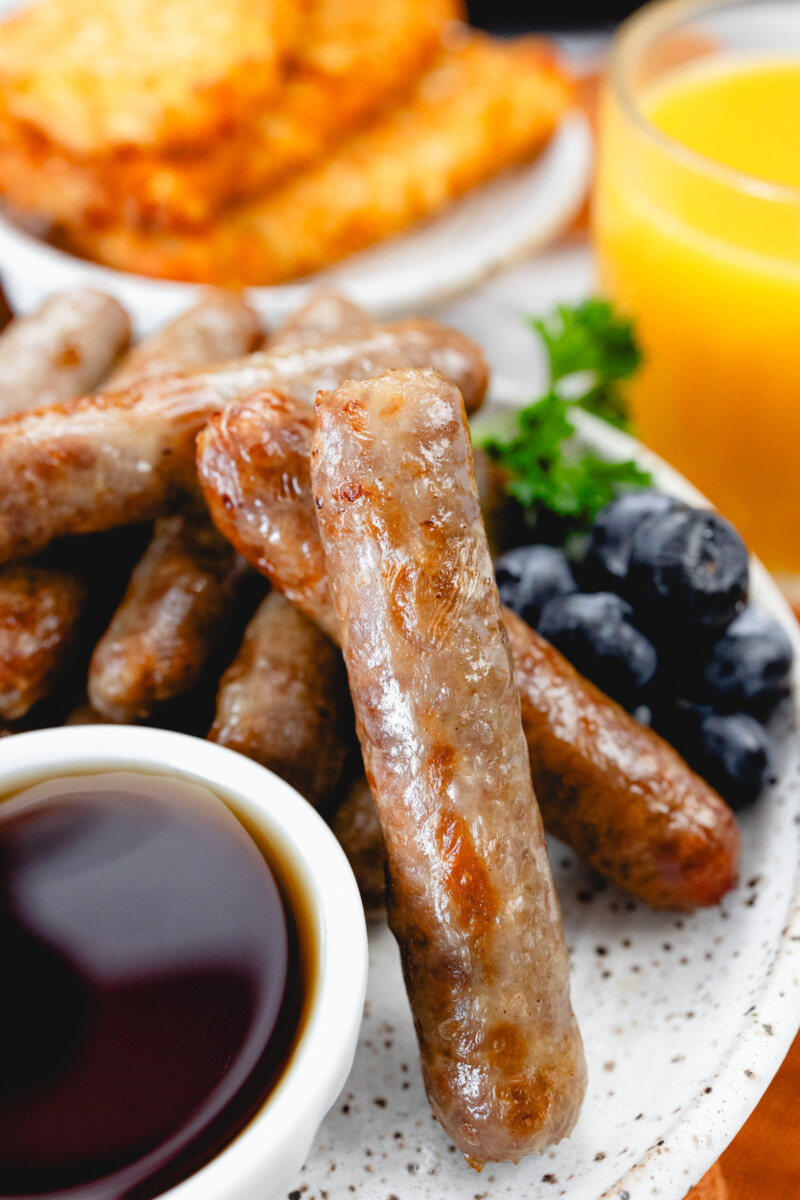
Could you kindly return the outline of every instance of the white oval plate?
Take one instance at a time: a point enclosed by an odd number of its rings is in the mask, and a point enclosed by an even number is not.
[[[311,1155],[289,1194],[289,1200],[576,1200],[681,1200],[722,1152],[754,1108],[791,1044],[800,1023],[800,754],[793,707],[788,701],[772,723],[780,751],[778,779],[752,808],[741,814],[743,857],[740,886],[718,908],[689,915],[654,913],[602,882],[559,843],[551,841],[551,856],[572,963],[572,996],[586,1046],[591,1083],[574,1135],[541,1158],[529,1157],[517,1166],[489,1164],[479,1176],[467,1166],[429,1111],[420,1075],[417,1048],[394,941],[384,924],[371,930],[367,1005],[355,1065],[343,1095],[322,1126]],[[657,485],[693,503],[703,502],[701,495],[670,467],[636,442],[599,421],[586,416],[579,421],[582,435],[609,458],[634,458],[653,473]],[[766,570],[752,563],[752,599],[784,624],[796,649],[795,695],[800,694],[800,630]],[[518,385],[501,385],[494,390],[502,405],[524,401]]]
[[[472,287],[502,267],[553,240],[573,220],[585,196],[592,166],[592,137],[585,117],[574,113],[565,119],[541,155],[529,165],[503,174],[464,197],[440,216],[343,261],[335,268],[290,285],[249,289],[249,297],[270,325],[298,307],[306,294],[320,287],[335,287],[380,317],[395,317],[439,304]],[[51,292],[90,285],[115,295],[131,313],[138,333],[146,333],[178,315],[194,302],[198,289],[195,285],[157,280],[103,267],[61,251],[26,232],[0,212],[0,275],[14,310],[25,313],[37,307]],[[0,0],[0,13],[17,6],[17,0]]]

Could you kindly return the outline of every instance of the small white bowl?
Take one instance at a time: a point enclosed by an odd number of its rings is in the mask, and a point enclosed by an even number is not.
[[[363,1011],[367,972],[367,937],[362,905],[350,866],[328,826],[302,797],[271,772],[236,753],[209,742],[173,732],[139,727],[88,726],[51,729],[16,735],[0,740],[0,797],[47,778],[79,773],[126,769],[165,774],[204,784],[224,799],[257,830],[274,853],[276,871],[290,900],[300,904],[314,954],[312,998],[298,1042],[278,1083],[253,1118],[218,1155],[192,1175],[162,1195],[165,1200],[267,1200],[286,1187],[304,1163],[321,1122],[343,1088],[352,1064]]]

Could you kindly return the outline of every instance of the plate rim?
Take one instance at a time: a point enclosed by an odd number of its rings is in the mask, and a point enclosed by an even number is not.
[[[316,290],[335,288],[366,308],[378,319],[431,309],[471,290],[493,275],[553,241],[577,214],[587,192],[594,157],[592,132],[587,117],[577,109],[569,109],[540,153],[526,164],[497,174],[458,198],[442,212],[418,224],[420,228],[458,213],[459,204],[471,202],[483,190],[515,172],[538,170],[545,174],[541,182],[543,212],[526,237],[486,260],[441,279],[430,273],[426,282],[392,296],[392,284],[375,285],[379,267],[365,280],[349,277],[348,264],[355,264],[361,254],[368,254],[401,239],[415,237],[415,224],[310,276],[290,283],[243,288],[245,296],[266,321],[281,320]],[[209,285],[159,279],[113,268],[72,254],[52,245],[19,225],[0,208],[0,271],[14,307],[25,313],[54,291],[85,285],[108,291],[127,307],[139,334],[147,333],[191,305]],[[4,10],[4,0],[0,0],[0,15]]]
[[[634,1190],[656,1169],[663,1171],[666,1159],[675,1170],[680,1162],[685,1192],[689,1192],[719,1158],[753,1112],[775,1076],[800,1029],[800,863],[798,859],[791,895],[787,899],[785,923],[751,1011],[745,1015],[715,1074],[713,1092],[697,1097],[694,1104],[664,1136],[661,1145],[652,1147],[599,1196],[597,1200],[637,1200],[643,1193]],[[633,458],[656,475],[660,484],[688,502],[714,508],[710,501],[676,469],[635,437],[593,415],[576,409],[570,414],[580,435],[610,458]],[[800,729],[800,624],[767,570],[755,555],[750,554],[751,594],[779,621],[789,637],[796,655],[792,675],[795,715]],[[491,386],[488,401],[496,410],[510,411],[531,401],[531,389],[509,377],[496,376]],[[745,1069],[759,1068],[747,1089],[737,1087]]]

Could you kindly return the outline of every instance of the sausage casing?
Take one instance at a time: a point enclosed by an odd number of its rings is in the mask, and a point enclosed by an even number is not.
[[[721,798],[689,768],[677,752],[652,730],[643,726],[577,672],[551,645],[508,609],[504,615],[513,655],[534,782],[548,832],[563,840],[592,865],[654,908],[690,909],[715,904],[735,885],[739,858],[739,830],[734,814]]]
[[[134,345],[106,383],[106,390],[122,389],[137,380],[201,367],[246,355],[259,347],[263,339],[258,315],[242,298],[232,293],[210,290],[199,303],[153,334]]]
[[[335,336],[351,337],[367,334],[375,325],[368,312],[338,293],[322,291],[314,294],[309,300],[270,335],[267,347],[271,349],[310,344],[325,338]]]
[[[157,521],[154,537],[132,575],[126,595],[91,657],[88,682],[89,703],[103,716],[119,723],[146,719],[164,703],[188,690],[199,679],[210,652],[220,641],[244,568],[243,562],[207,519],[179,515]]]
[[[264,600],[247,626],[240,650],[220,682],[215,720],[208,738],[236,750],[274,771],[317,807],[329,797],[340,778],[348,749],[348,723],[352,730],[352,715],[341,653],[326,636],[279,593],[273,592]]]
[[[430,363],[443,366],[477,406],[488,382],[486,364],[478,347],[469,338],[434,322],[412,321],[381,327],[363,338],[335,339],[273,353],[262,352],[211,369],[138,381],[123,391],[100,393],[66,404],[0,420],[0,562],[37,553],[58,536],[98,531],[163,515],[181,497],[197,491],[193,441],[211,415],[231,400],[261,389],[280,389],[311,403],[320,387],[333,387],[346,379],[368,377],[384,367]]]
[[[504,608],[522,703],[523,723],[529,743],[534,782],[546,827],[617,883],[655,908],[689,909],[714,904],[735,884],[739,857],[739,829],[729,808],[662,738],[639,723],[575,672],[558,652]],[[255,397],[238,408],[232,405],[211,422],[201,439],[200,468],[208,504],[216,523],[242,554],[334,638],[338,636],[311,496],[309,456],[314,426],[303,405]],[[567,805],[565,780],[581,780],[591,801],[581,805],[577,789]],[[603,729],[602,742],[583,729]]]
[[[587,1084],[582,1045],[569,1000],[569,964],[520,718],[520,705],[475,484],[466,418],[458,389],[435,370],[390,372],[319,396],[311,471],[318,516],[367,775],[387,845],[389,922],[398,942],[421,1051],[423,1076],[435,1115],[471,1162],[517,1160],[570,1134]]]
[[[33,315],[14,319],[0,336],[0,417],[58,403],[91,390],[101,382],[120,354],[126,349],[130,336],[130,324],[127,314],[116,300],[103,293],[87,289],[80,289],[51,296]]]
[[[276,393],[259,393],[239,402],[232,402],[211,419],[197,439],[197,466],[208,509],[217,527],[251,565],[272,580],[279,580],[280,591],[336,640],[339,628],[330,605],[325,562],[318,532],[309,473],[310,447],[314,429],[314,412],[307,405]]]
[[[23,563],[9,566],[0,571],[0,720],[13,721],[24,717],[35,703],[49,693],[65,666],[75,641],[86,596],[86,586],[76,575],[54,568]]]
[[[366,917],[371,920],[379,918],[385,910],[386,877],[385,873],[386,855],[385,842],[370,788],[364,774],[350,782],[343,798],[330,819],[331,828],[345,853],[358,885]]]

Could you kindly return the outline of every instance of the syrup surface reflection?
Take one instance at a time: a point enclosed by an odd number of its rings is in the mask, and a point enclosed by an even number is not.
[[[129,772],[67,777],[34,786],[0,804],[0,939],[4,1000],[0,1039],[0,1197],[68,1195],[76,1200],[146,1200],[187,1176],[222,1148],[258,1108],[283,1067],[297,1029],[302,1000],[293,922],[262,852],[231,811],[206,788],[173,778]]]

